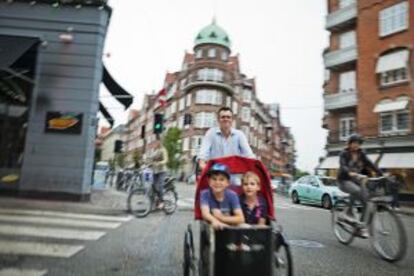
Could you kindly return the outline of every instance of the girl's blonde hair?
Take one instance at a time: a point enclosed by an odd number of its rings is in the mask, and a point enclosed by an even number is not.
[[[242,185],[250,179],[253,179],[260,187],[260,180],[259,176],[255,173],[251,171],[249,171],[245,173],[242,178]]]

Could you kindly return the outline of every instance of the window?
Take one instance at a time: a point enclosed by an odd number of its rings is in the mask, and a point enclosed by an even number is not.
[[[381,86],[386,86],[406,82],[410,79],[408,67],[409,69],[409,49],[402,49],[385,54],[379,57],[376,66],[376,73],[379,74],[379,81]]]
[[[180,98],[179,103],[179,111],[182,111],[185,107],[185,97],[181,97],[183,98]]]
[[[228,59],[228,53],[226,51],[222,51],[221,54],[221,58],[223,61],[227,61]]]
[[[200,147],[202,142],[203,136],[194,136],[190,139],[192,139],[191,144],[191,149],[193,149],[198,150]]]
[[[350,31],[345,33],[344,33],[339,36],[339,41],[340,49],[346,48],[348,47],[355,46],[356,44],[356,35],[355,31]]]
[[[249,137],[250,133],[250,127],[248,126],[241,126],[241,131],[246,135],[244,136]]]
[[[173,83],[169,88],[167,92],[166,98],[169,99],[173,97],[175,92],[176,92],[177,88],[177,84],[175,83]]]
[[[408,3],[409,2],[405,1],[387,8],[380,11],[379,18],[379,36],[381,37],[392,34],[396,32],[408,29]]]
[[[355,91],[356,86],[355,81],[356,76],[355,71],[350,71],[342,73],[341,73],[339,77],[339,92],[350,92]]]
[[[217,124],[215,113],[200,112],[202,113],[197,113],[195,116],[195,122],[194,126],[198,128],[208,128],[216,126]]]
[[[191,106],[192,95],[190,92],[188,95],[187,93],[186,99],[187,97],[186,102],[186,106]]]
[[[189,150],[190,142],[189,137],[185,137],[183,140],[183,151],[187,151]]]
[[[408,110],[403,110],[401,111],[397,111],[380,113],[380,131],[383,135],[384,134],[399,132],[405,132],[410,130],[410,126],[411,122],[410,118],[410,114]]]
[[[177,111],[177,102],[175,101],[173,102],[172,102],[170,107],[171,109],[171,115],[175,115],[175,114]]]
[[[380,75],[380,84],[381,86],[385,86],[399,83],[404,82],[406,82],[408,79],[407,68],[400,68],[400,69],[383,72]]]
[[[237,114],[238,112],[238,104],[235,100],[234,102],[233,100],[232,107],[233,114]]]
[[[222,105],[222,94],[220,91],[209,89],[201,89],[203,90],[198,90],[196,93],[196,103],[199,104],[205,104]]]
[[[243,122],[249,122],[250,118],[250,109],[247,107],[242,107],[241,114],[241,118]]]
[[[208,56],[209,58],[213,58],[216,57],[216,49],[214,48],[210,48],[208,51]]]
[[[244,89],[243,92],[243,101],[246,102],[250,102],[251,100],[252,91],[248,89]]]
[[[326,69],[324,71],[324,81],[326,82],[330,80],[330,70]]]
[[[200,81],[213,81],[222,82],[224,74],[223,71],[215,68],[204,68],[197,71],[197,79]]]
[[[178,128],[183,129],[184,127],[184,115],[180,115],[178,119]]]
[[[228,96],[226,98],[226,107],[230,107],[231,109],[231,98],[232,97]]]
[[[202,58],[203,54],[203,50],[202,49],[198,49],[196,52],[196,57],[197,59]]]
[[[339,8],[341,9],[345,7],[355,3],[357,1],[355,0],[339,0]]]
[[[340,129],[339,137],[341,141],[343,141],[347,140],[349,136],[355,132],[355,117],[353,116],[346,116],[348,117],[344,117],[340,118],[340,122],[339,131]]]

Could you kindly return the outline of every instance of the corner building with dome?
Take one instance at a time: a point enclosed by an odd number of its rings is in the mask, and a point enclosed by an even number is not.
[[[214,20],[211,24],[203,28],[196,36],[194,42],[193,53],[185,53],[180,71],[166,74],[164,84],[166,93],[165,104],[161,105],[159,100],[155,94],[146,94],[141,109],[130,113],[130,117],[126,127],[127,131],[124,137],[124,150],[127,155],[127,162],[132,163],[134,152],[139,152],[139,156],[149,155],[155,148],[156,137],[153,131],[154,113],[163,113],[165,128],[177,127],[182,130],[182,158],[184,164],[179,175],[187,177],[192,173],[193,168],[192,161],[197,154],[204,134],[210,127],[217,126],[217,112],[220,107],[225,106],[231,107],[234,113],[234,127],[244,132],[255,154],[265,165],[273,176],[290,175],[294,173],[295,165],[295,157],[294,140],[289,128],[282,125],[279,111],[280,107],[277,103],[266,104],[258,100],[255,79],[249,78],[241,72],[238,55],[232,55],[231,48],[231,40],[228,34]],[[277,91],[265,91],[274,94],[277,100]]]

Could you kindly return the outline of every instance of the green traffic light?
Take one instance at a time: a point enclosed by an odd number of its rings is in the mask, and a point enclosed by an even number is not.
[[[161,128],[161,124],[156,124],[155,127],[155,129],[160,129]]]

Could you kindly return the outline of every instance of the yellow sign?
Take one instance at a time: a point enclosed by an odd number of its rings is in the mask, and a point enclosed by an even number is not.
[[[7,175],[1,178],[1,182],[8,183],[17,181],[19,179],[19,175],[15,174],[9,174],[11,175]]]

